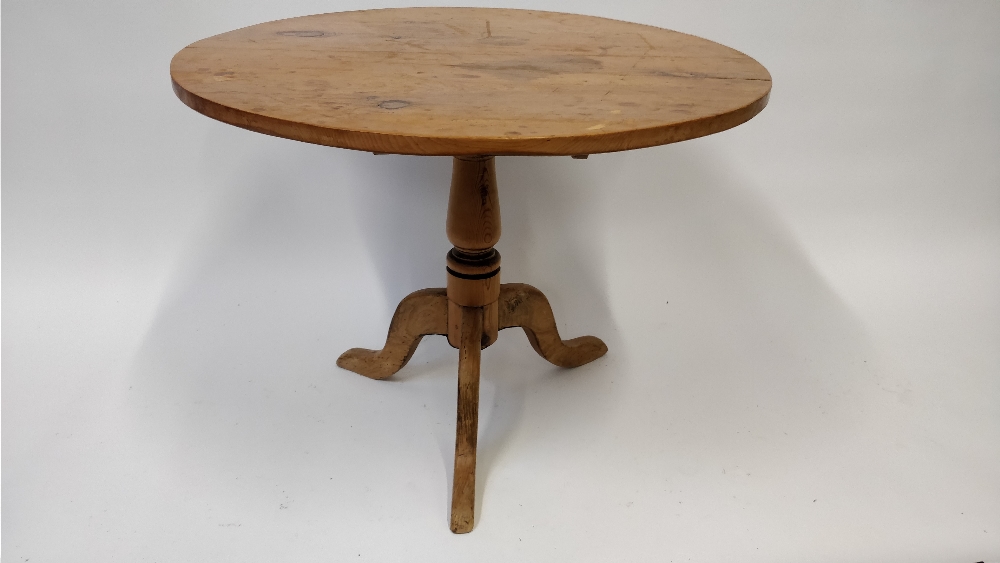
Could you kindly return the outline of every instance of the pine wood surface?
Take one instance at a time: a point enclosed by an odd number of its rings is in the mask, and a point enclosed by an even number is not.
[[[186,105],[212,118],[258,132],[318,144],[383,153],[426,155],[579,155],[633,149],[681,141],[722,131],[749,120],[765,107],[772,81],[765,67],[738,51],[704,39],[656,27],[595,17],[525,10],[474,8],[401,8],[324,14],[269,22],[225,33],[193,43],[176,54],[170,65],[174,91]]]

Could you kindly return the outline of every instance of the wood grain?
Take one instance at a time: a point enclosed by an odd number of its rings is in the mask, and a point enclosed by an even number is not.
[[[401,369],[409,360],[424,335],[436,334],[448,335],[448,302],[446,290],[442,288],[420,289],[410,294],[399,303],[391,321],[386,342],[383,348],[379,351],[360,348],[353,348],[343,353],[337,360],[338,366],[373,379],[386,379]]]
[[[455,533],[469,533],[474,526],[475,484],[477,442],[481,347],[481,340],[483,328],[483,309],[479,307],[461,307],[462,321],[461,343],[459,355],[456,441],[450,529]]]
[[[170,63],[174,91],[186,105],[208,116],[250,130],[311,143],[382,153],[425,155],[582,155],[632,149],[681,141],[722,131],[747,121],[764,108],[772,83],[766,68],[740,52],[705,39],[650,26],[586,16],[526,10],[471,8],[405,8],[322,14],[260,24],[201,40],[179,51]]]
[[[574,368],[590,362],[604,355],[608,349],[602,340],[592,336],[583,336],[563,341],[559,335],[551,306],[542,292],[527,284],[510,283],[502,285],[498,304],[500,329],[519,327],[523,329],[533,349],[541,356],[552,364],[566,368]]]

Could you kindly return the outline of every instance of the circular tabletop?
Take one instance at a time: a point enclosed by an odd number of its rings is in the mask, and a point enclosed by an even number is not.
[[[259,24],[195,42],[174,55],[170,69],[175,93],[186,105],[214,119],[254,131],[310,143],[382,153],[422,155],[578,155],[634,149],[686,140],[722,131],[747,121],[765,107],[772,82],[768,71],[751,57],[712,41],[660,28],[596,17],[526,10],[473,8],[402,8],[321,14]]]

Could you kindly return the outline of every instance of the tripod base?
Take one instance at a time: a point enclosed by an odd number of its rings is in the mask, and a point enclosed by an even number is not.
[[[450,529],[457,534],[472,531],[474,520],[476,444],[478,429],[480,351],[496,340],[496,330],[517,327],[522,328],[535,351],[552,364],[566,368],[581,366],[603,356],[607,351],[606,345],[596,337],[584,336],[566,340],[560,338],[550,305],[542,293],[528,284],[500,284],[498,301],[485,306],[469,307],[449,303],[447,289],[423,289],[410,294],[400,302],[393,316],[385,345],[381,350],[354,348],[342,354],[337,362],[337,366],[374,379],[386,379],[404,366],[412,355],[423,336],[435,334],[449,336],[449,341],[459,348],[458,414],[455,467]],[[495,329],[489,326],[493,313],[496,320]]]

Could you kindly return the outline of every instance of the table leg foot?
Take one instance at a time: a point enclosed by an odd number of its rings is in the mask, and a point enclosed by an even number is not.
[[[416,290],[399,303],[391,321],[385,346],[380,350],[356,348],[344,352],[337,360],[337,366],[373,379],[386,379],[401,369],[409,360],[424,335],[438,334],[448,335],[448,302],[446,290],[442,288]]]
[[[461,307],[462,323],[458,373],[458,392],[455,457],[450,529],[454,533],[458,534],[471,532],[474,526],[476,455],[477,445],[481,344],[483,329],[483,309],[479,307]]]
[[[560,367],[571,368],[586,364],[604,355],[608,350],[603,341],[593,336],[583,336],[564,341],[559,336],[552,309],[543,293],[528,284],[501,284],[499,303],[499,329],[521,327],[524,331],[533,349],[546,360]]]

